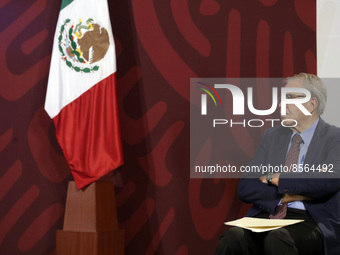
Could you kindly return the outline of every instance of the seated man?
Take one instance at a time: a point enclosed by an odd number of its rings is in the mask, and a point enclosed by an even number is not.
[[[287,104],[286,113],[282,118],[286,120],[287,126],[294,126],[287,123],[294,119],[297,126],[289,128],[279,125],[265,131],[261,142],[250,165],[277,165],[290,166],[300,164],[315,168],[319,167],[319,173],[308,178],[293,178],[301,173],[304,169],[297,172],[279,173],[271,173],[264,176],[245,176],[238,182],[238,196],[244,202],[254,204],[245,216],[262,218],[297,219],[303,219],[304,222],[292,225],[279,229],[261,233],[255,233],[249,230],[236,227],[228,229],[220,239],[215,255],[250,254],[299,255],[335,255],[340,254],[340,179],[334,173],[339,173],[340,155],[340,129],[326,123],[319,117],[323,112],[326,102],[327,94],[325,86],[319,78],[314,75],[302,73],[287,79],[286,87],[306,88],[311,94],[311,99],[303,105],[312,115],[304,115],[295,104]],[[287,98],[306,97],[299,93],[287,94]],[[332,170],[326,166],[330,166]]]

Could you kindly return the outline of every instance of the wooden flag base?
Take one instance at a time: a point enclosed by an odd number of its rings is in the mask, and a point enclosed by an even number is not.
[[[124,231],[118,229],[117,215],[116,208],[114,189],[113,183],[109,182],[97,182],[93,183],[81,190],[77,190],[75,182],[71,181],[68,186],[63,230],[58,230],[56,240],[56,255],[124,255]]]

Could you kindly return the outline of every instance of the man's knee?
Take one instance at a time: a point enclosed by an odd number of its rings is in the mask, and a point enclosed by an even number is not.
[[[240,240],[243,240],[245,234],[245,230],[243,228],[235,227],[231,227],[233,228],[228,229],[221,238],[222,240],[223,238],[227,239],[231,242],[236,242]]]
[[[290,250],[289,251],[291,252],[288,254],[298,254],[298,252],[294,241],[289,232],[284,228],[280,228],[282,229],[274,230],[269,232],[264,240],[264,247],[266,254],[281,254],[283,250],[284,251]]]
[[[244,241],[244,236],[245,232],[243,228],[233,227],[224,232],[224,234],[220,237],[218,245],[216,250],[215,255],[221,255],[231,251],[240,251],[242,247],[241,243],[240,243],[243,239]]]

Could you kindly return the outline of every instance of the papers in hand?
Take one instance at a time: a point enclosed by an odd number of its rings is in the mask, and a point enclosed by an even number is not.
[[[241,227],[242,228],[250,230],[254,232],[263,232],[281,228],[290,225],[302,222],[305,220],[280,219],[266,219],[249,217],[245,217],[234,221],[224,222],[225,225]]]

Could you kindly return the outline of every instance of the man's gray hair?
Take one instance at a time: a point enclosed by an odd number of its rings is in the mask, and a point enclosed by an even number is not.
[[[292,77],[287,78],[287,82],[289,82],[295,80],[299,80],[303,86],[305,88],[309,90],[311,94],[311,96],[316,98],[318,102],[317,111],[320,116],[323,113],[326,106],[327,98],[327,91],[326,87],[319,77],[313,74],[304,73],[300,73],[298,74],[297,74]]]

